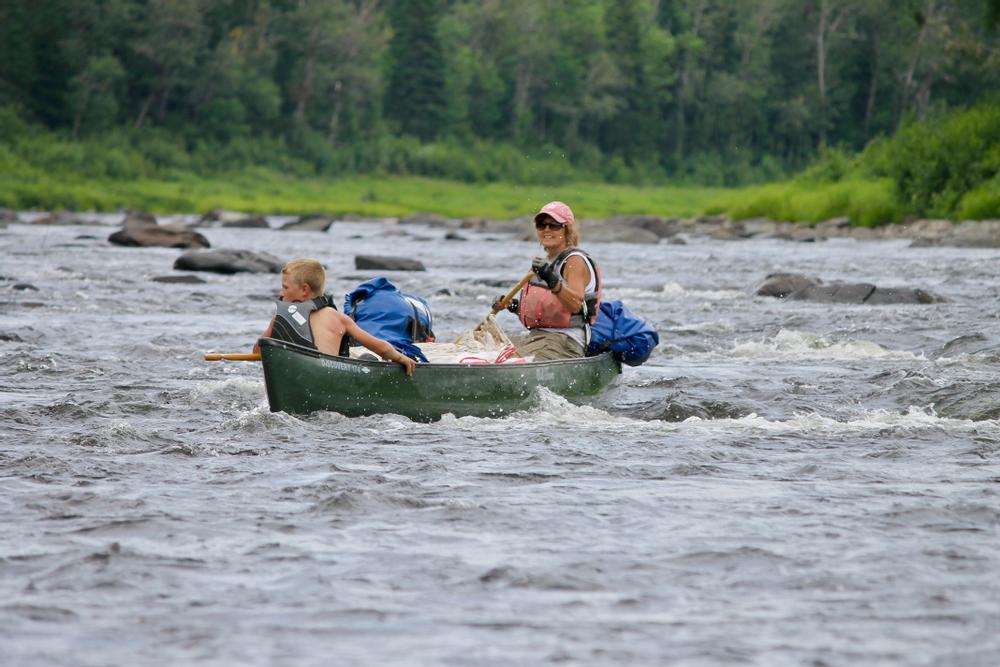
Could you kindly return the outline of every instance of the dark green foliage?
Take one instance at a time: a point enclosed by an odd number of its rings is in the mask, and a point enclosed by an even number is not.
[[[397,123],[402,133],[414,135],[426,142],[444,133],[443,123],[446,113],[444,56],[438,32],[438,22],[440,17],[439,0],[394,0],[390,5],[389,15],[393,30],[389,51],[390,64],[387,78],[386,115]]]
[[[620,0],[609,6],[606,16],[609,51],[622,79],[621,97],[623,104],[621,111],[603,123],[600,134],[600,145],[607,153],[620,155],[630,162],[641,161],[654,157],[657,145],[656,91],[651,88],[646,55],[648,17],[644,12],[646,3],[636,0]]]
[[[986,14],[986,20],[987,24],[991,29],[995,29],[1000,23],[1000,0],[986,0],[987,7]]]
[[[114,56],[104,55],[90,59],[84,69],[72,78],[69,85],[68,103],[73,112],[73,135],[77,136],[81,130],[88,132],[107,130],[117,122],[122,89],[125,76],[124,68]]]
[[[873,177],[891,177],[907,210],[924,215],[955,215],[994,208],[997,159],[996,119],[988,100],[1000,83],[995,27],[1000,8],[999,0],[826,2],[832,13],[823,24],[819,1],[759,0],[738,3],[692,0],[227,0],[0,0],[0,170],[87,168],[114,180],[267,167],[298,175],[348,175],[357,172],[438,176],[470,182],[501,180],[558,184],[580,178],[635,184],[677,182],[732,186],[780,178],[815,163],[798,181],[804,184]],[[822,86],[817,35],[825,35]],[[949,118],[948,109],[973,109]]]
[[[889,154],[881,158],[881,165],[887,175],[893,179],[900,199],[907,209],[918,215],[949,217],[955,215],[964,196],[984,183],[995,179],[1000,172],[1000,104],[984,104],[965,112],[957,113],[941,121],[927,124],[914,123],[908,126],[881,148]]]

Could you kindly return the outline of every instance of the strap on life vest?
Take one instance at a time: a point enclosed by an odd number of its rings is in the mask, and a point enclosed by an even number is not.
[[[312,312],[328,307],[338,310],[332,297],[328,295],[324,295],[305,302],[291,303],[282,301],[276,302],[277,310],[272,329],[272,337],[281,340],[317,350],[311,326],[311,317]],[[338,353],[339,356],[348,357],[350,348],[350,338],[345,334],[342,338]]]
[[[576,313],[570,313],[556,295],[544,285],[531,282],[522,289],[519,299],[518,316],[523,325],[528,329],[543,328],[581,328],[596,321],[602,296],[603,288],[600,270],[588,253],[577,248],[568,248],[559,254],[552,262],[559,267],[560,275],[569,255],[576,253],[581,254],[589,264],[594,276],[596,286],[595,295],[585,298],[580,311]]]

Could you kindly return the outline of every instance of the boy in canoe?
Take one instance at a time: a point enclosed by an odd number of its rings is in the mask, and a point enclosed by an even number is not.
[[[403,366],[408,376],[412,376],[417,362],[400,352],[388,342],[375,337],[361,329],[351,318],[337,310],[331,297],[324,295],[325,285],[325,271],[320,263],[314,259],[303,258],[289,261],[283,268],[277,312],[262,335],[314,348],[324,353],[339,356],[348,356],[348,337],[386,360],[398,363]],[[259,344],[255,344],[254,352],[259,353]]]
[[[518,299],[513,300],[506,309],[517,315],[529,332],[514,343],[519,353],[537,361],[584,357],[590,338],[591,327],[597,316],[602,294],[602,282],[599,270],[590,255],[578,248],[580,235],[577,222],[569,206],[559,201],[553,201],[541,208],[534,218],[537,239],[547,256],[543,258],[535,258],[531,265],[536,277],[523,288]],[[493,301],[493,313],[500,311],[502,296]]]

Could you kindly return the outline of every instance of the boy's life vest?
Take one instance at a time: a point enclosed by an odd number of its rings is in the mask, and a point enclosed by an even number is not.
[[[310,315],[315,311],[325,307],[336,308],[333,298],[327,294],[308,301],[298,302],[277,301],[276,306],[276,314],[272,328],[271,337],[280,340],[315,349],[316,347],[310,321]],[[346,334],[341,341],[338,356],[349,357],[350,339]]]
[[[536,282],[534,279],[523,288],[519,297],[518,316],[522,324],[529,329],[545,328],[552,329],[582,328],[593,323],[597,316],[602,298],[603,286],[600,271],[593,259],[585,252],[577,248],[568,248],[559,254],[553,261],[555,271],[561,277],[566,261],[573,255],[578,255],[584,258],[591,270],[593,287],[591,291],[585,292],[581,310],[576,313],[570,313],[557,296],[543,283]]]
[[[427,362],[427,358],[415,343],[434,341],[433,318],[428,302],[420,297],[402,293],[387,278],[379,277],[361,284],[345,296],[344,311],[365,331],[375,337],[387,341],[401,353],[418,361]]]

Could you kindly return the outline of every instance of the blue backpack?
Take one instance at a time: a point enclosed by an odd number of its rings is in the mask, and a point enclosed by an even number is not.
[[[647,361],[659,341],[659,335],[646,320],[633,314],[621,301],[601,302],[597,318],[591,328],[591,339],[587,352],[589,357],[610,349],[619,361],[630,366],[637,366]]]
[[[349,316],[366,332],[391,344],[403,354],[421,362],[427,362],[427,358],[414,343],[432,341],[434,337],[432,329],[433,317],[427,301],[419,297],[402,293],[383,276],[361,284],[345,296],[343,312]]]

